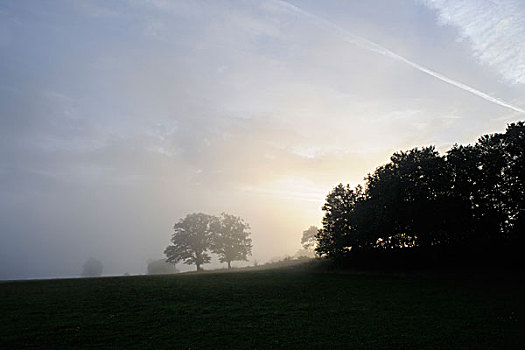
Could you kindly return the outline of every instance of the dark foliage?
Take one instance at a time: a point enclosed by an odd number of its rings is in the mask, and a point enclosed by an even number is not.
[[[433,147],[415,148],[405,152],[395,153],[387,164],[379,167],[365,178],[365,187],[358,186],[354,189],[340,184],[327,195],[324,211],[323,227],[317,235],[317,253],[338,260],[412,261],[412,259],[442,262],[445,257],[450,261],[469,260],[477,262],[484,260],[490,264],[496,261],[514,262],[519,256],[517,247],[522,247],[525,216],[525,123],[519,122],[508,126],[505,133],[482,136],[475,145],[462,146],[456,145],[442,157]]]

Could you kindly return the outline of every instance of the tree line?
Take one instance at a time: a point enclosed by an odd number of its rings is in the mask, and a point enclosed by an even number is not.
[[[418,252],[419,256],[433,256],[441,259],[445,256],[482,257],[487,259],[513,256],[517,258],[524,241],[525,221],[525,123],[509,123],[505,132],[481,136],[474,145],[455,145],[442,156],[431,146],[394,153],[388,163],[379,167],[365,178],[365,184],[352,188],[348,185],[338,184],[326,197],[322,227],[315,236],[317,254],[339,260],[376,256],[406,256],[408,252]]]
[[[194,264],[198,272],[202,269],[202,265],[211,261],[210,253],[217,253],[220,263],[227,263],[228,269],[231,269],[231,262],[236,261],[248,261],[247,257],[251,254],[252,245],[249,231],[250,227],[244,220],[239,217],[225,213],[223,213],[219,216],[214,216],[202,213],[189,214],[174,225],[174,231],[171,238],[172,245],[169,245],[164,252],[167,257],[166,262],[173,263],[182,262],[189,265]]]

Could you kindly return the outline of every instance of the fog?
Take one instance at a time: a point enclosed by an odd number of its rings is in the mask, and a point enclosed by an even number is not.
[[[355,185],[398,150],[432,144],[443,151],[455,143],[473,143],[480,134],[504,131],[506,123],[525,118],[525,2],[510,0],[498,4],[488,0],[455,2],[435,0],[309,1],[101,1],[1,1],[0,12],[0,279],[79,276],[89,256],[104,262],[104,275],[145,274],[147,260],[162,258],[175,222],[189,213],[200,212],[217,215],[224,211],[241,217],[252,226],[253,254],[248,264],[262,263],[278,256],[293,255],[299,248],[302,231],[321,222],[321,207],[329,190],[339,182]],[[221,267],[216,261],[204,268]],[[376,44],[374,51],[362,43]],[[178,270],[194,269],[178,264]]]

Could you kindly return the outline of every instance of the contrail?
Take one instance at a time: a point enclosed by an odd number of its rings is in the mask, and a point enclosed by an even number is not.
[[[525,110],[510,104],[498,98],[493,97],[483,92],[460,82],[456,81],[430,69],[422,66],[378,44],[349,32],[335,24],[318,16],[305,11],[300,8],[285,1],[279,0],[274,0],[277,4],[291,12],[299,14],[308,19],[318,26],[327,30],[338,36],[339,38],[348,43],[396,60],[404,63],[420,71],[458,88],[471,93],[488,101],[513,110],[517,112],[525,114]]]

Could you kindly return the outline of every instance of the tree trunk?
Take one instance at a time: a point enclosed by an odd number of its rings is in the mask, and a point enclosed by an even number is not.
[[[228,269],[231,269],[231,262],[230,261],[226,262],[228,263]]]
[[[197,270],[197,271],[201,271],[200,263],[199,265],[198,263],[196,264]]]

